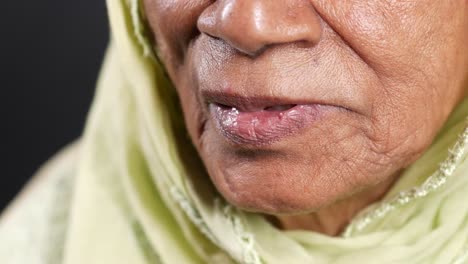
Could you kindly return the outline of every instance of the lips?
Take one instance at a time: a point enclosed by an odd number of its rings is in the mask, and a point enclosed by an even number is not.
[[[211,115],[215,122],[217,128],[225,138],[236,144],[245,145],[268,145],[298,133],[318,119],[326,106],[318,104],[293,104],[276,99],[274,100],[267,100],[251,98],[242,98],[236,97],[231,99],[224,96],[213,102],[209,103],[209,107]],[[235,102],[235,104],[226,104],[227,101]]]

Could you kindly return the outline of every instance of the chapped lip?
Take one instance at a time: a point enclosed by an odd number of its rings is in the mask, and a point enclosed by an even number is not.
[[[305,102],[302,100],[294,100],[278,98],[264,97],[249,97],[219,93],[208,92],[203,94],[206,103],[210,114],[215,123],[218,130],[228,140],[238,145],[250,145],[261,146],[270,145],[285,138],[296,134],[312,124],[320,120],[324,113],[328,111],[332,108],[336,110],[336,107],[315,102]]]

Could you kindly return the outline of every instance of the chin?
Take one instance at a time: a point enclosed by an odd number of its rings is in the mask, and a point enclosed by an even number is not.
[[[325,190],[319,193],[313,191],[314,187],[306,186],[303,183],[306,177],[314,177],[310,175],[299,175],[291,174],[283,175],[279,172],[272,175],[268,172],[253,170],[249,172],[244,172],[240,170],[229,170],[213,176],[216,177],[215,183],[218,189],[222,194],[230,203],[239,208],[247,211],[261,213],[276,215],[291,214],[302,214],[314,212],[334,201],[337,195],[333,190]],[[296,179],[296,182],[282,180],[287,177]],[[244,177],[249,177],[249,180],[245,180]]]
[[[257,158],[249,157],[250,161],[241,161],[247,157],[237,158],[226,158],[211,160],[208,166],[209,175],[218,190],[229,203],[245,211],[277,215],[303,214],[314,212],[330,204],[354,191],[354,187],[344,185],[338,181],[339,177],[327,177],[321,174],[320,170],[315,165],[295,163],[271,155],[274,157],[266,155]],[[322,178],[328,178],[325,182]]]

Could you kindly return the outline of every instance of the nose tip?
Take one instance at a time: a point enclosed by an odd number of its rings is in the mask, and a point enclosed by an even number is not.
[[[266,48],[273,45],[300,42],[307,42],[315,45],[319,40],[321,35],[321,28],[320,21],[316,12],[309,0],[218,0],[210,6],[202,13],[197,22],[198,29],[202,32],[213,37],[222,39],[234,48],[250,56],[254,56],[260,53]]]

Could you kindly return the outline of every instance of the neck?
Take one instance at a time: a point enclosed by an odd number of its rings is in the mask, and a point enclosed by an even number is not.
[[[334,203],[313,213],[301,215],[289,215],[271,216],[269,220],[278,227],[284,230],[308,230],[332,236],[337,236],[342,232],[356,214],[369,205],[383,198],[392,186],[399,175],[398,174],[388,180],[370,188],[368,188],[352,196]]]

